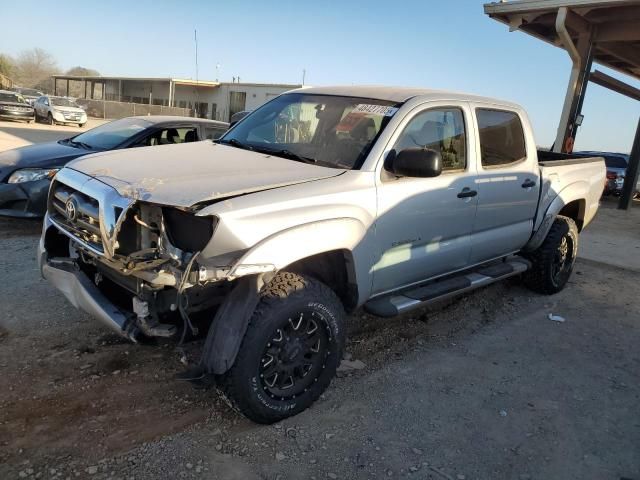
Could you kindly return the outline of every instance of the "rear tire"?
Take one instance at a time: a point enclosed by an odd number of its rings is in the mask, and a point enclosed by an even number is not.
[[[525,273],[523,277],[525,285],[532,290],[544,294],[554,294],[560,292],[566,285],[571,275],[577,254],[578,244],[578,232],[577,227],[573,219],[563,216],[557,216],[543,243],[534,251],[529,253],[525,256],[532,262],[532,268]]]
[[[281,272],[261,291],[261,299],[251,318],[237,358],[231,369],[219,378],[219,384],[223,392],[239,412],[257,423],[270,424],[299,413],[314,403],[330,384],[342,357],[345,339],[345,314],[342,304],[334,292],[324,284],[312,278],[288,272]]]

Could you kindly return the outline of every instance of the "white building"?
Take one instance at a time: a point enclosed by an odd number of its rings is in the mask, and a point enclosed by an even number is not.
[[[119,102],[158,105],[194,109],[199,117],[227,121],[235,113],[246,110],[253,110],[272,98],[286,91],[300,87],[300,85],[285,84],[236,83],[205,81],[197,81],[189,79],[165,78],[142,78],[122,77],[54,75],[54,95],[67,95],[72,82],[82,82],[84,94],[78,98]]]

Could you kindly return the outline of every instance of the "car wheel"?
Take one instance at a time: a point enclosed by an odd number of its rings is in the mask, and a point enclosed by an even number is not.
[[[82,128],[86,125],[83,123],[79,124],[78,125],[79,128]]]
[[[345,314],[341,302],[333,291],[322,283],[312,278],[288,272],[281,272],[261,291],[261,299],[252,316],[236,360],[230,370],[219,378],[219,387],[237,410],[255,422],[267,424],[276,422],[300,412],[312,405],[330,384],[342,356],[345,339]]]
[[[48,113],[47,118],[47,123],[50,125],[54,125],[54,121],[51,113]]]
[[[558,216],[555,220],[543,243],[539,248],[525,256],[532,262],[532,268],[524,274],[524,282],[527,287],[536,292],[546,294],[556,294],[564,288],[571,275],[577,254],[578,244],[578,232],[577,227],[573,219],[563,216]]]

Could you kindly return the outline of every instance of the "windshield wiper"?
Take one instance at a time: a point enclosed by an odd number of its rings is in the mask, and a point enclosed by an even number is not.
[[[71,139],[67,140],[73,145],[77,145],[81,147],[89,150],[93,150],[95,148],[90,145],[86,143],[77,141]]]
[[[217,143],[219,143],[233,146],[239,148],[249,150],[254,150],[254,147],[251,146],[247,144],[245,144],[237,140],[238,139],[231,139],[222,141],[222,140]]]
[[[289,159],[299,161],[306,163],[319,163],[316,159],[298,154],[287,149],[275,149],[261,148],[256,150],[262,153],[265,153],[283,157]]]

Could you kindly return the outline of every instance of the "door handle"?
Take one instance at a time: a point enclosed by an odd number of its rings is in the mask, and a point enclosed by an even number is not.
[[[528,179],[521,185],[523,189],[524,188],[531,188],[536,186],[536,182],[533,181],[529,179]]]
[[[474,197],[477,195],[477,191],[469,189],[468,187],[465,187],[462,191],[457,194],[458,199],[459,198],[467,198]]]

